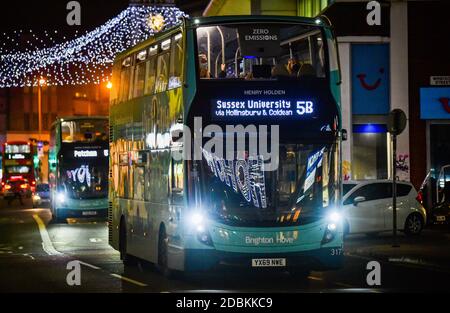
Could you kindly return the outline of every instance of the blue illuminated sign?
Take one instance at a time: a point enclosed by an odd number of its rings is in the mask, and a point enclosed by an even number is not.
[[[450,119],[450,87],[431,87],[427,88],[420,88],[420,115],[421,119]]]
[[[384,124],[354,124],[353,127],[353,133],[387,133],[387,126]]]
[[[388,114],[390,106],[390,84],[389,75],[390,71],[389,64],[389,44],[352,44],[351,57],[352,55],[351,66],[352,100],[352,113],[356,115]]]
[[[212,102],[212,116],[218,119],[235,118],[288,118],[311,117],[315,115],[315,102],[308,99],[301,99],[297,100],[285,99],[249,99],[245,100],[223,99],[214,99]]]

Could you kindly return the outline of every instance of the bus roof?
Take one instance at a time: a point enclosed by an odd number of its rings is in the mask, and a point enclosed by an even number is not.
[[[198,17],[196,17],[188,20],[191,25],[201,25],[216,24],[238,22],[255,22],[259,21],[268,22],[288,22],[299,23],[312,26],[328,26],[325,20],[320,18],[311,18],[307,17],[289,16],[267,15],[229,15],[225,16]],[[319,19],[321,23],[317,23],[317,19]]]
[[[4,145],[15,145],[30,144],[30,142],[26,141],[19,141],[15,140],[17,141],[8,141],[4,142]]]
[[[310,26],[325,27],[329,27],[327,20],[322,18],[315,18],[291,16],[261,15],[228,15],[226,16],[198,17],[186,18],[185,21],[188,27],[191,26],[212,25],[217,24],[239,22],[288,22],[304,24]],[[118,54],[114,60],[119,60],[124,58],[147,47],[155,41],[168,37],[180,29],[181,23],[175,26],[159,33]],[[320,19],[320,23],[316,22]]]
[[[81,120],[90,119],[105,120],[109,120],[109,117],[107,116],[65,116],[63,117],[58,117],[52,124],[52,128],[55,124],[65,121]]]

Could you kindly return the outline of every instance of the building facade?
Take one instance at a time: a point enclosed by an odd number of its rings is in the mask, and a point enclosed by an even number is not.
[[[52,124],[57,117],[70,116],[85,116],[96,115],[107,116],[109,103],[109,89],[106,88],[106,84],[99,85],[67,86],[43,86],[41,99],[42,111],[42,131],[39,135],[38,96],[38,87],[32,87],[0,89],[0,145],[7,141],[30,141],[36,144],[40,141],[43,142],[43,150],[39,158],[40,163],[37,167],[37,172],[41,182],[46,182],[48,174],[48,153],[49,131]]]

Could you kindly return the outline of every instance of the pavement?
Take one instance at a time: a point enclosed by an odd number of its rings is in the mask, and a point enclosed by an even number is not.
[[[450,272],[450,229],[448,228],[429,226],[426,230],[425,228],[420,236],[412,237],[408,237],[401,234],[398,235],[397,246],[394,242],[392,234],[381,234],[375,237],[371,237],[361,238],[361,236],[355,236],[347,238],[345,248],[347,256],[361,257],[412,266],[420,266],[439,271],[446,271]],[[364,244],[360,244],[363,239]]]
[[[203,274],[190,275],[176,279],[166,279],[150,264],[141,261],[136,266],[124,267],[117,252],[108,245],[107,223],[101,220],[69,219],[67,224],[50,224],[51,214],[47,208],[31,208],[31,201],[26,202],[23,206],[16,203],[10,207],[0,199],[0,292],[62,292],[66,293],[89,292],[138,293],[145,292],[255,292],[355,292],[426,291],[448,291],[448,282],[450,278],[450,260],[449,249],[450,239],[448,230],[436,229],[425,230],[421,236],[412,239],[399,234],[400,248],[391,248],[392,237],[387,234],[383,234],[376,237],[358,236],[346,237],[344,266],[340,270],[325,272],[312,272],[307,279],[299,280],[292,277],[287,273],[255,272],[228,270]],[[381,286],[369,286],[366,279],[369,272],[367,263],[375,260],[381,264]],[[74,268],[74,262],[80,266],[81,276],[80,286],[71,284],[71,273]]]

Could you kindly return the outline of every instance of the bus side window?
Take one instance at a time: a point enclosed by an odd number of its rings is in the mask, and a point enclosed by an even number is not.
[[[172,200],[174,204],[183,204],[184,184],[184,168],[183,161],[181,160],[176,160],[172,158],[170,171],[171,171],[170,179],[171,189],[171,194]]]
[[[120,101],[126,101],[129,99],[130,89],[131,70],[132,62],[132,58],[133,57],[129,56],[122,61],[120,79],[120,84],[119,97]]]
[[[140,62],[136,65],[134,73],[134,88],[133,97],[136,98],[144,95],[144,88],[146,64],[145,62]]]
[[[119,192],[119,196],[122,198],[128,198],[128,190],[127,186],[128,182],[128,166],[126,165],[120,165],[120,173]]]
[[[168,83],[169,65],[170,57],[170,53],[166,53],[159,55],[157,59],[157,71],[156,80],[155,93],[166,91],[166,90]]]
[[[182,35],[181,33],[174,36],[172,42],[171,52],[170,67],[169,84],[168,89],[171,89],[179,87],[182,85],[183,61],[183,46]]]
[[[154,56],[146,62],[146,72],[145,89],[145,93],[146,95],[151,94],[153,94],[155,85],[156,64]]]
[[[144,167],[142,166],[136,166],[134,169],[134,200],[144,200],[144,187],[145,183],[144,178],[145,178],[144,173]]]
[[[131,68],[129,67],[125,67],[127,68],[122,68],[120,76],[120,88],[119,97],[120,101],[127,101],[128,99],[129,94],[130,82]]]

